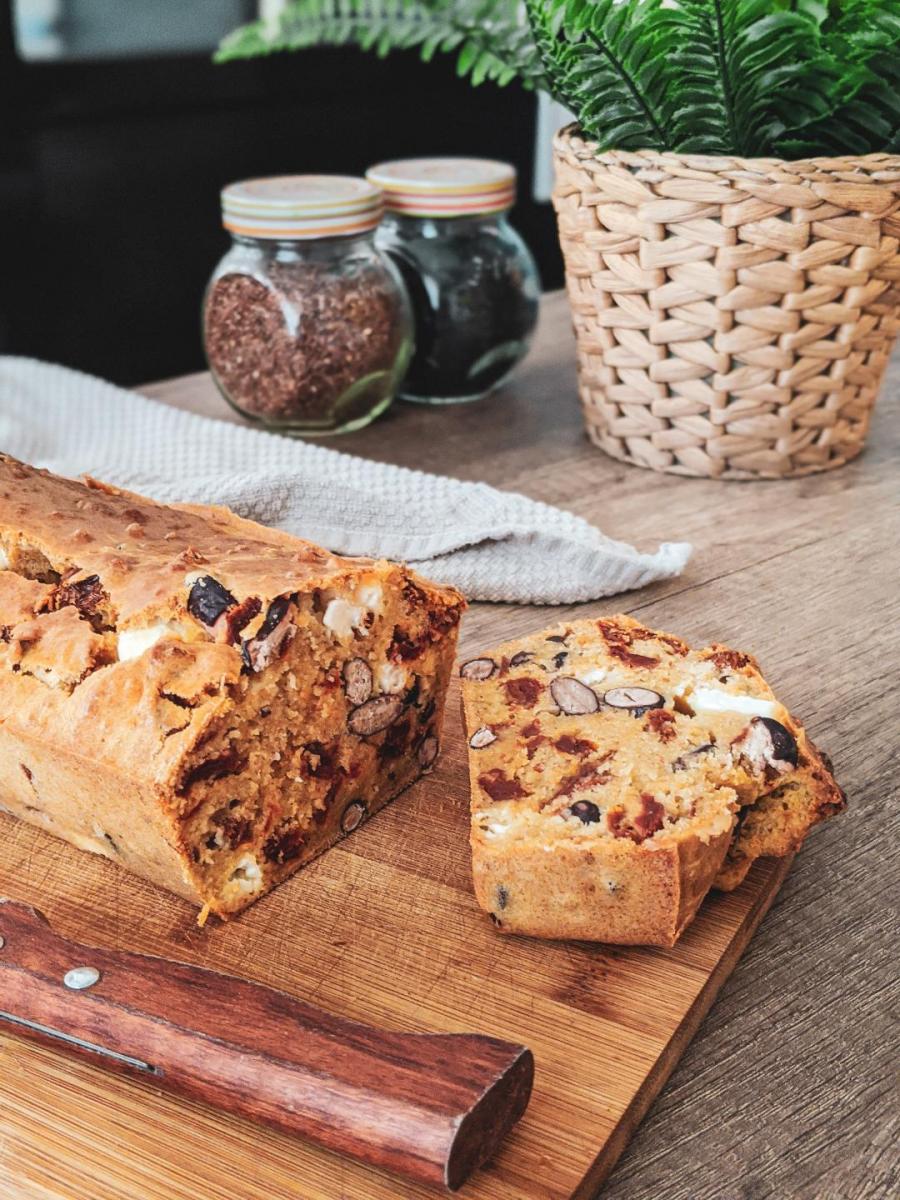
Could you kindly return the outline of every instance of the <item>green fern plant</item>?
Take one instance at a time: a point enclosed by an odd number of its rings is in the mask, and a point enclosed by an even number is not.
[[[215,58],[220,62],[321,45],[356,45],[384,57],[389,51],[417,48],[424,60],[429,61],[438,52],[457,52],[459,75],[467,75],[475,85],[488,79],[502,86],[517,78],[528,88],[546,88],[547,82],[528,27],[519,20],[519,0],[292,0],[273,22],[257,21],[241,27],[224,39]]]
[[[523,0],[487,0],[293,0],[273,23],[257,22],[240,28],[223,41],[216,59],[223,61],[322,45],[355,45],[382,55],[397,49],[416,49],[426,61],[439,52],[456,53],[458,72],[476,84],[489,80],[503,86],[516,78],[527,88],[546,91],[574,113],[584,133],[604,148],[673,150],[683,152],[787,157],[900,149],[900,0]]]

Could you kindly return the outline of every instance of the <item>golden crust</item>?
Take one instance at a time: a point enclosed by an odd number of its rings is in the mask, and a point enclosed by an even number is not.
[[[173,509],[91,481],[89,485],[63,480],[0,455],[0,807],[225,915],[240,910],[386,803],[434,762],[463,599],[454,589],[437,587],[390,562],[340,558],[306,542],[243,520],[222,509]]]
[[[478,904],[491,915],[498,931],[550,938],[601,940],[606,943],[672,946],[694,916],[722,862],[730,840],[730,830],[706,841],[692,835],[666,848],[654,851],[625,840],[590,849],[569,845],[555,846],[552,854],[545,853],[545,846],[518,842],[507,855],[484,853],[477,839],[473,837],[473,877]]]
[[[0,453],[0,539],[14,550],[24,528],[30,553],[41,552],[50,562],[79,568],[75,579],[97,575],[103,581],[120,630],[154,620],[184,617],[190,578],[209,569],[222,584],[237,596],[253,594],[265,603],[287,592],[335,585],[360,573],[366,562],[341,558],[307,541],[245,521],[221,507],[167,506],[91,479],[84,483],[55,476]]]
[[[472,850],[476,897],[502,931],[618,942],[672,945],[711,886],[736,886],[756,856],[792,853],[813,824],[842,806],[841,792],[802,727],[776,700],[751,656],[718,644],[694,651],[682,639],[648,629],[630,617],[570,622],[500,647],[461,665],[462,687],[472,789]]]

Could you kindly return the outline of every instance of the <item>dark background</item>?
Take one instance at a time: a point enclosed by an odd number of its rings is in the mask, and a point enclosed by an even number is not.
[[[219,221],[218,192],[225,182],[256,175],[313,171],[359,174],[377,160],[420,154],[474,154],[511,160],[520,172],[520,198],[512,218],[538,258],[545,287],[560,285],[562,274],[551,207],[531,200],[536,100],[517,86],[475,88],[456,78],[452,56],[423,65],[412,52],[381,60],[353,49],[324,49],[217,67],[208,53],[222,31],[255,15],[255,5],[221,0],[165,0],[59,0],[67,59],[26,62],[17,52],[11,1],[0,3],[0,274],[0,352],[31,355],[77,367],[126,385],[199,369],[204,366],[199,331],[200,301],[207,277],[228,243]],[[118,22],[131,23],[129,52],[97,48]]]

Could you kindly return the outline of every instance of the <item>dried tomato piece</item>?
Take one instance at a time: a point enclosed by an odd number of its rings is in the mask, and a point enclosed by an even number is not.
[[[740,670],[750,665],[752,661],[749,655],[739,651],[723,647],[715,649],[705,657],[707,661],[711,661],[721,670]]]
[[[563,734],[552,743],[559,752],[581,757],[597,749],[596,744],[588,739],[581,739],[571,734]]]
[[[590,786],[601,786],[609,782],[611,775],[609,771],[603,769],[603,765],[614,753],[610,751],[594,762],[583,762],[570,774],[562,779],[552,799],[571,796],[574,791],[583,789]]]
[[[665,814],[664,806],[651,795],[646,793],[640,795],[641,808],[634,820],[635,828],[642,838],[650,837],[663,826]]]
[[[73,581],[62,580],[55,588],[48,600],[46,607],[46,611],[57,611],[65,607],[72,606],[76,608],[81,616],[88,621],[97,633],[112,627],[104,622],[103,609],[108,607],[111,599],[103,587],[97,574],[79,580]]]
[[[532,708],[537,702],[543,691],[543,686],[539,680],[529,677],[510,679],[503,684],[510,703],[521,707]]]
[[[299,857],[304,847],[305,841],[303,833],[298,828],[294,828],[276,832],[268,838],[263,847],[263,855],[266,861],[279,866],[285,865]]]
[[[235,749],[231,749],[221,755],[206,760],[198,764],[188,771],[180,786],[179,791],[182,795],[197,782],[215,780],[229,775],[238,774],[245,769],[248,763],[248,758]]]
[[[505,771],[499,768],[495,768],[479,776],[478,782],[483,791],[495,802],[522,798],[528,794],[517,779],[509,779]]]
[[[662,742],[672,741],[676,736],[675,719],[674,713],[666,709],[658,708],[650,710],[646,715],[645,729],[656,734]]]

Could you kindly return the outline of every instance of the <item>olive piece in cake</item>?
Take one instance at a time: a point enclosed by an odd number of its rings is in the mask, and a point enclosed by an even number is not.
[[[383,694],[371,698],[350,713],[347,722],[348,728],[357,735],[366,737],[383,731],[398,718],[403,709],[403,699],[397,694]]]
[[[363,820],[366,814],[366,810],[365,806],[361,801],[356,800],[348,804],[342,815],[341,822],[341,829],[343,833],[348,834],[358,827]]]
[[[469,739],[469,746],[475,749],[482,749],[496,740],[496,735],[493,730],[486,726],[482,726],[474,731]]]
[[[481,657],[464,662],[460,668],[460,675],[462,679],[483,680],[490,678],[497,669],[496,662],[490,657]]]
[[[708,742],[687,751],[672,762],[672,771],[679,771],[688,770],[692,766],[696,764],[692,761],[697,756],[711,753],[715,751],[715,744]]]
[[[747,729],[741,737],[732,744],[740,755],[746,756],[755,771],[760,772],[768,767],[778,773],[797,767],[799,751],[796,740],[789,730],[774,718],[757,716],[752,718]]]
[[[210,629],[214,626],[221,615],[231,608],[236,606],[238,602],[234,595],[217,580],[210,576],[204,574],[193,583],[187,601],[188,612],[203,625]]]
[[[665,702],[663,696],[652,689],[641,687],[616,687],[606,691],[603,696],[603,703],[609,707],[627,710],[635,717],[641,717],[650,710],[662,707]]]
[[[365,660],[357,656],[347,661],[342,670],[342,675],[345,693],[349,702],[356,706],[362,705],[369,699],[372,693],[374,684],[373,672]]]
[[[501,885],[516,899],[496,925],[504,932],[626,943],[673,945],[712,886],[735,888],[758,856],[789,854],[798,848],[811,826],[843,808],[844,799],[827,766],[798,721],[776,700],[751,656],[719,646],[693,650],[678,637],[653,631],[625,616],[579,621],[495,648],[489,661],[506,663],[503,673],[462,678],[470,762],[473,872],[477,902],[496,918],[496,888]],[[519,701],[530,688],[538,666],[547,683],[526,709]],[[565,638],[565,675],[555,669],[553,648]]]
[[[270,604],[263,624],[255,636],[244,641],[242,645],[242,657],[246,665],[255,672],[262,671],[278,658],[289,640],[294,636],[295,626],[291,619],[291,610],[293,601],[291,597],[278,597]]]
[[[594,824],[599,822],[601,818],[601,812],[597,805],[590,801],[580,800],[571,805],[568,811],[571,816],[575,816],[585,824]]]
[[[596,693],[587,685],[576,678],[569,676],[559,676],[550,684],[550,694],[562,713],[570,715],[581,715],[596,712],[599,707],[599,699]]]
[[[438,755],[439,749],[438,739],[433,734],[425,737],[418,747],[417,754],[417,759],[423,770],[429,770],[434,763]]]

